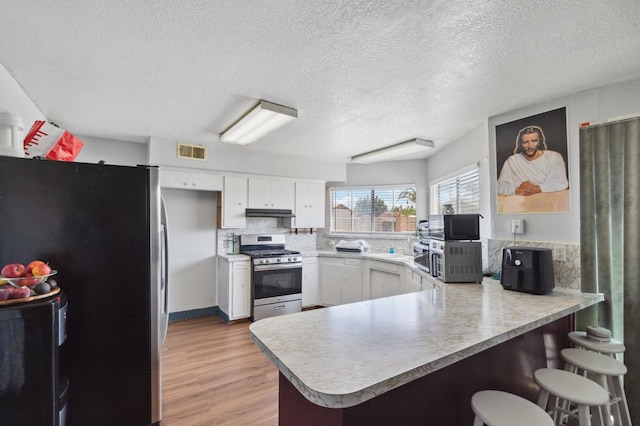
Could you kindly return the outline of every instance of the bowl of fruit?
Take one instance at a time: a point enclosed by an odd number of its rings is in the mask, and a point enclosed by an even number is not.
[[[0,302],[18,299],[23,299],[41,295],[41,296],[48,295],[52,290],[58,288],[55,279],[49,278],[57,274],[57,271],[52,269],[47,263],[39,260],[31,261],[27,266],[19,263],[13,263],[5,265],[0,272]]]

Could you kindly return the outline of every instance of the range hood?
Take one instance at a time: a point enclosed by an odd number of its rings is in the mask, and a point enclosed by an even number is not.
[[[258,217],[281,218],[294,218],[295,216],[292,211],[293,210],[287,209],[251,209],[247,208],[245,213],[246,217],[251,217],[255,218]]]

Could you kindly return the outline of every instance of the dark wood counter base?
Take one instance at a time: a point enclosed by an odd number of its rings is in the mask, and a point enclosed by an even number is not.
[[[513,393],[536,402],[539,389],[533,380],[533,372],[542,367],[560,368],[559,351],[570,344],[567,335],[574,327],[572,314],[457,362],[445,368],[413,381],[356,406],[345,408],[325,408],[310,402],[280,373],[279,386],[279,425],[284,426],[315,425],[321,426],[336,425],[386,425],[400,426],[405,425],[472,425],[474,417],[470,405],[472,394],[483,389],[495,389]]]

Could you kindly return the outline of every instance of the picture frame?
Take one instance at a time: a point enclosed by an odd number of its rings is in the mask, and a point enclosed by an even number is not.
[[[570,192],[568,164],[568,141],[566,107],[563,107],[495,126],[497,182],[496,180],[497,214],[570,213]]]

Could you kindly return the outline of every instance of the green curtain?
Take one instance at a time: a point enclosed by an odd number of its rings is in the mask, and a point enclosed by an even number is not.
[[[576,328],[583,329],[588,325],[596,325],[609,328],[614,338],[623,341],[626,347],[623,360],[629,371],[625,377],[625,390],[632,420],[640,425],[640,118],[580,128],[580,224],[581,246],[581,286],[583,292],[599,292],[604,294],[605,302],[578,313]]]

